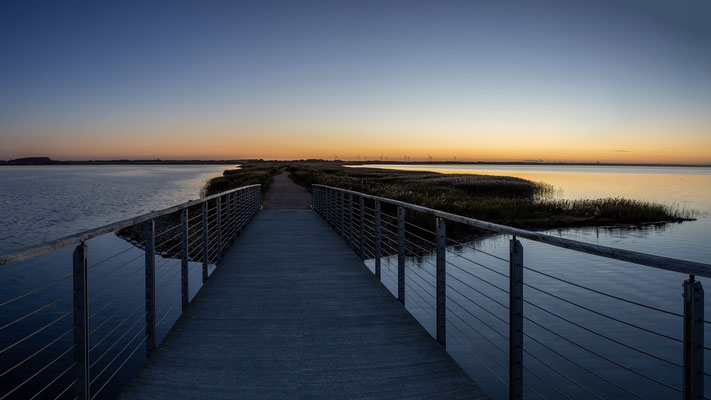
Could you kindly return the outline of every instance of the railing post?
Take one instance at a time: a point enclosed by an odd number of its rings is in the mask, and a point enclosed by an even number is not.
[[[145,249],[145,290],[146,312],[146,353],[149,357],[156,346],[156,299],[155,276],[155,235],[154,220],[151,219],[145,223],[145,238],[146,242]]]
[[[88,272],[87,261],[87,247],[85,242],[81,242],[76,248],[73,254],[73,275],[74,335],[74,361],[76,362],[75,373],[76,380],[75,389],[75,398],[86,400],[90,400],[89,353],[88,304],[88,283],[87,276]]]
[[[364,203],[364,199],[361,195],[359,198],[360,224],[359,246],[360,254],[360,258],[365,261],[365,254],[364,247],[365,243],[364,239],[365,227],[365,222],[364,215],[365,217]]]
[[[375,203],[375,274],[380,281],[381,277],[381,214],[381,209],[380,202],[376,200]]]
[[[216,237],[217,248],[216,255],[216,263],[221,260],[222,252],[222,204],[221,197],[217,197],[216,200]]]
[[[509,400],[518,400],[522,399],[523,385],[523,248],[520,241],[514,236],[510,242],[509,294],[509,388]]]
[[[333,200],[332,202],[333,196],[333,190],[331,189],[327,189],[327,198],[328,208],[327,212],[328,216],[327,220],[330,226],[333,228]]]
[[[437,236],[436,267],[436,300],[437,304],[436,317],[436,335],[437,341],[442,347],[446,348],[446,237],[445,224],[443,219],[437,217],[437,223],[436,232]]]
[[[398,207],[398,278],[398,299],[404,306],[405,302],[405,213],[403,207]]]
[[[188,254],[189,246],[188,239],[189,241],[188,230],[189,216],[188,209],[186,208],[181,211],[181,286],[182,310],[185,310],[189,302],[189,278],[188,269],[189,263]]]
[[[202,277],[203,283],[207,281],[208,276],[209,256],[208,252],[209,248],[208,237],[209,237],[208,233],[208,217],[207,208],[208,204],[206,200],[201,206],[202,217],[203,241],[202,246],[203,260]]]
[[[704,291],[700,282],[695,279],[694,275],[690,275],[688,280],[683,282],[684,314],[683,343],[683,400],[695,400],[704,398],[704,390],[703,386],[704,380],[704,303]]]
[[[352,193],[349,193],[348,198],[349,221],[348,225],[349,229],[348,240],[349,246],[352,250],[353,248],[353,198]]]

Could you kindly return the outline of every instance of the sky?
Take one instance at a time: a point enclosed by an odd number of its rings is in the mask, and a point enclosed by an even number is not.
[[[62,159],[160,158],[165,159],[312,158],[420,160],[544,161],[711,163],[711,23],[711,4],[707,1],[610,0],[588,1],[362,1],[286,2],[178,1],[62,2],[7,1],[0,3],[0,160],[39,155]]]

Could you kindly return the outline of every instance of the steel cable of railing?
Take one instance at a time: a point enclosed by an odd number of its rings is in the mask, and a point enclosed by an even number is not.
[[[13,302],[16,301],[50,287],[74,276],[76,274],[70,274],[68,275],[41,287],[30,291],[24,294],[11,299],[0,303],[0,307],[4,306]]]
[[[121,354],[136,337],[143,332],[147,325],[146,322],[136,333],[116,354],[97,375],[93,376],[90,381],[90,385],[93,385],[99,378],[113,363]],[[125,336],[135,325],[135,324],[124,333],[119,340]],[[137,321],[146,321],[141,318]]]
[[[95,267],[110,260],[119,256],[133,249],[137,249],[137,250],[147,242],[145,240],[141,242],[131,246],[121,251],[88,266],[88,270],[90,270]]]
[[[469,315],[498,335],[508,341],[508,337],[500,332],[495,328],[474,314],[469,310],[458,302],[449,296],[447,298]],[[490,312],[477,303],[467,298],[465,298],[474,304],[481,308],[485,311]],[[491,314],[504,323],[508,327],[508,322],[504,320],[493,314]],[[452,307],[447,307],[454,312],[455,311],[450,308]]]
[[[157,233],[154,234],[154,239],[156,239],[162,235],[163,235],[166,233],[178,228],[182,226],[182,223],[181,223]]]
[[[174,301],[170,304],[165,305],[158,313],[157,315],[162,315],[162,317],[156,322],[156,326],[161,324],[163,320],[177,304],[181,302],[182,299],[179,296],[178,299]],[[168,305],[170,306],[164,314],[163,312]]]
[[[421,256],[418,255],[411,250],[409,248],[405,247],[406,256],[409,251],[410,255],[411,256],[416,258],[419,260],[418,262],[426,264],[432,267],[436,268],[436,264],[435,264]],[[422,268],[428,275],[436,279],[435,275],[424,268]]]
[[[162,274],[158,275],[157,279],[155,280],[159,281],[176,266],[181,265],[179,264],[183,261],[180,259],[168,259],[162,264],[164,265],[170,263],[168,262],[172,262],[171,266],[166,267]],[[156,270],[156,274],[158,272],[157,268]]]
[[[57,322],[73,313],[77,309],[72,309],[59,317],[40,328],[29,334],[25,336],[21,339],[10,345],[1,350],[0,351],[0,355],[9,350],[15,346],[23,342],[38,333],[53,325]]]
[[[144,321],[146,316],[147,312],[142,313],[140,318],[136,319],[131,326],[130,326],[103,352],[101,356],[94,360],[90,364],[90,369],[97,365],[99,361],[113,349],[139,322]],[[93,384],[94,380],[99,376],[95,376],[91,383]],[[96,348],[96,346],[93,347]]]
[[[586,331],[616,344],[639,353],[677,367],[683,368],[683,365],[663,358],[629,345],[589,328],[559,315],[525,299],[524,302],[540,310],[561,320]]]
[[[159,248],[164,246],[171,242],[172,241],[177,240],[181,235],[182,237],[182,232],[179,233],[172,237],[167,239],[159,244],[156,244],[155,247],[157,252],[161,252],[163,253],[168,252],[174,248],[175,248],[175,245],[169,249],[167,250],[159,250]],[[180,244],[179,242],[178,245]]]
[[[645,328],[622,320],[608,315],[603,313],[578,304],[566,299],[529,284],[524,282],[524,286],[545,294],[554,298],[592,313],[609,319],[615,321],[624,325],[632,327],[648,333],[656,335],[679,343],[683,343],[683,341],[674,337]]]
[[[503,364],[495,357],[478,344],[473,340],[471,338],[466,332],[464,332],[462,327],[460,327],[452,321],[449,321],[449,326],[453,327],[463,336],[470,342],[476,346],[479,350],[485,354],[503,369],[508,372],[509,368]],[[497,346],[495,344],[494,347],[502,351],[504,351]],[[504,352],[505,356],[508,353]],[[484,335],[483,338],[487,339]]]
[[[0,327],[0,331],[4,330],[4,329],[17,323],[55,304],[73,295],[73,293],[69,293],[65,295],[27,314],[18,318],[13,321],[6,324]]]
[[[431,253],[437,250],[435,249],[437,248],[427,249],[412,241],[407,238],[407,233],[406,231],[405,238],[405,242],[410,244],[410,245],[415,247],[424,253]],[[411,251],[412,253],[416,255],[415,251]]]
[[[477,293],[492,301],[497,304],[506,309],[509,309],[509,306],[497,300],[483,292],[477,289],[460,279],[450,273],[447,273],[447,276],[449,276],[460,283]],[[509,292],[504,290],[504,294]],[[457,291],[457,293],[461,293]],[[498,289],[502,290],[501,288]]]
[[[78,379],[74,379],[70,384],[55,397],[54,400],[58,400],[60,398],[70,389],[78,382]],[[74,399],[76,400],[77,398],[75,395]]]
[[[99,277],[89,282],[88,281],[89,286],[93,285],[98,282],[115,272],[119,270],[137,260],[141,258],[145,257],[145,252],[141,250],[141,254],[123,263]]]
[[[59,374],[41,389],[34,395],[29,399],[32,400],[36,398],[41,394],[48,388],[52,386],[55,382],[65,374],[74,368],[77,364],[77,362],[74,362],[67,368]]]
[[[565,394],[556,387],[549,382],[538,375],[530,369],[524,365],[522,365],[523,370],[529,373],[545,384],[552,389],[568,400],[572,400],[572,398],[571,398]],[[530,386],[524,383],[525,386],[532,390],[533,390]]]
[[[92,312],[89,316],[89,321],[102,311],[109,306],[119,299],[122,298],[137,286],[145,282],[142,276],[138,281],[134,282],[129,286],[127,286],[125,290],[119,293],[110,300],[108,301],[102,306],[97,310]]]
[[[436,237],[436,232],[432,231],[429,230],[425,228],[415,224],[407,220],[405,220],[405,224],[412,227],[416,228],[421,231],[432,235]],[[428,240],[426,239],[419,237],[423,240]],[[433,243],[431,243],[435,245],[437,244]]]
[[[99,389],[92,395],[91,399],[95,399],[103,389],[113,378],[121,369],[125,364],[145,341],[147,338],[145,335],[138,343],[138,344],[129,355],[114,371]],[[132,343],[139,334],[144,331],[147,326],[148,325],[144,325],[144,326],[127,344],[117,355],[117,356],[121,354],[128,346],[128,344]],[[114,358],[109,365],[114,362]]]
[[[189,217],[187,221],[188,223],[188,224],[198,219],[201,219],[202,217],[202,213],[200,212],[198,212],[197,215],[193,216],[194,217]]]
[[[461,271],[467,275],[472,277],[482,282],[487,284],[492,287],[497,289],[502,292],[508,294],[508,290],[497,285],[487,280],[482,278],[475,274],[455,264],[450,261],[445,262],[451,266]],[[463,283],[464,282],[453,276],[457,280]],[[472,288],[472,290],[477,290],[475,289]],[[451,276],[451,271],[450,274]]]
[[[490,271],[504,277],[508,279],[509,277],[507,274],[503,273],[492,268],[475,261],[462,255],[457,253],[450,250],[445,250],[448,252],[453,255],[465,260]]]
[[[134,270],[130,273],[124,276],[124,277],[105,288],[101,291],[89,299],[89,303],[93,302],[96,299],[113,288],[122,283],[127,279],[134,276],[134,274],[138,272],[142,269],[145,269],[145,265],[141,265],[140,267]]]
[[[582,385],[572,379],[566,375],[559,371],[524,348],[523,352],[549,369],[562,377],[576,386],[582,389],[589,394],[594,397],[600,400],[605,400],[599,396]]]
[[[74,331],[74,326],[50,342],[27,357],[17,363],[8,369],[0,373],[0,379],[6,375],[25,363],[26,362],[34,357],[38,354],[50,347],[70,333]]]
[[[496,255],[477,248],[473,246],[463,243],[462,243],[450,238],[447,238],[446,240],[453,243],[458,246],[464,247],[489,256],[493,258],[497,259],[506,263],[509,263],[509,260]]]
[[[140,296],[135,298],[131,299],[122,306],[107,318],[105,319],[99,324],[89,331],[89,336],[93,335],[97,331],[112,320],[119,313],[124,310],[129,306],[135,304],[136,299],[141,300]],[[143,283],[143,281],[139,281],[138,283]],[[145,301],[141,304],[145,304]],[[88,318],[91,320],[91,317]],[[93,314],[96,315],[96,313]]]
[[[397,277],[389,268],[385,267],[387,264],[383,265],[381,265],[381,276],[386,276],[390,278],[395,285],[396,287],[398,283],[397,281]]]
[[[596,356],[601,359],[648,380],[678,392],[682,392],[682,390],[666,383],[646,375],[611,359],[605,356],[575,342],[561,335],[556,332],[529,318],[524,315],[523,318],[528,321],[537,326],[575,346],[587,352]],[[524,332],[524,336],[531,338],[531,337]]]
[[[683,315],[678,313],[662,309],[644,304],[631,300],[617,296],[595,289],[590,288],[555,276],[527,266],[523,266],[523,268],[558,281],[563,282],[582,289],[621,301],[641,307],[656,311],[674,316],[681,317],[683,318]]]
[[[526,333],[523,335],[536,343],[567,361],[581,369],[600,379],[616,388],[625,392],[631,395],[636,398],[643,399],[642,397],[617,384],[598,374],[594,372],[588,368],[576,362],[552,348],[546,345],[540,341]]]
[[[179,268],[177,268],[173,274],[162,282],[156,287],[156,290],[159,290],[163,288],[177,276],[181,273],[181,269]]]
[[[479,362],[483,366],[494,376],[503,384],[508,388],[508,383],[497,374],[480,358],[470,350],[468,346],[464,345],[457,337],[456,335],[450,335],[462,348]],[[451,322],[450,325],[455,326]]]
[[[77,344],[73,344],[70,348],[65,351],[51,361],[46,365],[32,375],[16,386],[9,392],[8,392],[0,398],[0,400],[4,400],[5,399],[21,387],[44,371],[75,348]]]
[[[434,321],[436,321],[435,315],[428,310],[436,308],[429,303],[420,295],[409,285],[405,284],[406,288],[410,288],[411,292],[416,294],[418,298],[419,298],[426,304],[423,304],[419,301],[418,301],[416,297],[410,296],[409,295],[408,300],[411,300],[417,305]]]
[[[431,289],[436,290],[436,286],[433,284],[424,279],[424,277],[418,273],[411,267],[408,268],[406,264],[406,271],[409,271],[416,276],[422,281],[428,285],[430,290]],[[417,281],[418,280],[410,279],[419,287],[433,299],[436,299],[435,295],[431,294],[428,290],[428,289],[420,285]],[[409,274],[406,273],[407,278]],[[410,277],[411,278],[411,274]]]

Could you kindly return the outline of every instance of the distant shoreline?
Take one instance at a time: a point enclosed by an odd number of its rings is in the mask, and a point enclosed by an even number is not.
[[[253,163],[288,162],[294,164],[299,162],[347,165],[410,165],[414,166],[427,165],[490,165],[513,166],[603,166],[626,167],[678,167],[711,168],[711,164],[650,163],[624,163],[580,162],[533,162],[519,161],[505,162],[483,161],[353,161],[316,159],[300,160],[274,160],[252,159],[204,160],[163,160],[159,159],[147,160],[130,160],[126,159],[114,160],[54,160],[44,157],[31,157],[12,160],[0,160],[0,166],[31,166],[72,165],[223,165]]]

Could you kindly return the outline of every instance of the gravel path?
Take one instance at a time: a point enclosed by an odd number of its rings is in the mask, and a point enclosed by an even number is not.
[[[301,187],[293,182],[288,176],[288,172],[284,172],[275,176],[272,184],[264,199],[263,206],[265,210],[292,209],[310,209],[311,203],[311,194]]]

